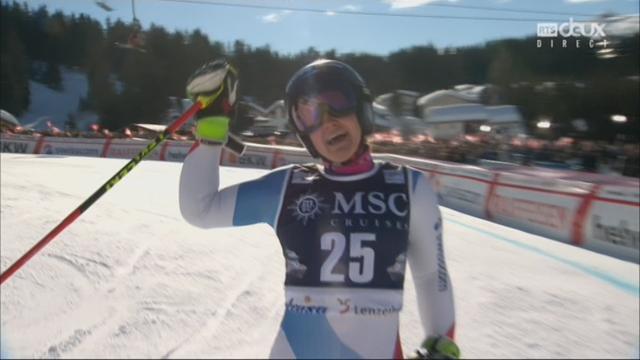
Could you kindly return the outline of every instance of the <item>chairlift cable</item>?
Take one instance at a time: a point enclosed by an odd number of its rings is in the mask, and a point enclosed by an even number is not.
[[[558,21],[558,19],[543,18],[513,17],[468,16],[425,14],[391,13],[387,12],[357,11],[335,10],[301,7],[281,6],[241,3],[218,1],[196,0],[156,0],[167,2],[230,7],[288,11],[326,14],[330,11],[332,14],[349,15],[357,15],[391,17],[418,18],[452,19],[465,20],[513,21],[533,22]],[[523,10],[491,7],[484,8],[477,6],[450,5],[450,7],[454,7],[462,9],[469,9],[489,11],[506,11],[520,13],[537,14],[544,14],[554,16],[566,16],[568,13],[545,11]],[[600,15],[586,14],[570,14],[575,17],[597,17]],[[443,5],[441,4],[428,4],[430,6]]]

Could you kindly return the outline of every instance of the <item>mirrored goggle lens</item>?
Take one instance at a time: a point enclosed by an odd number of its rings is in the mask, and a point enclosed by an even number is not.
[[[293,110],[293,118],[296,126],[300,132],[308,134],[319,128],[322,124],[323,119],[326,113],[337,118],[343,117],[351,114],[355,112],[356,108],[355,98],[349,94],[345,94],[337,91],[331,91],[309,98],[302,98],[298,101]]]

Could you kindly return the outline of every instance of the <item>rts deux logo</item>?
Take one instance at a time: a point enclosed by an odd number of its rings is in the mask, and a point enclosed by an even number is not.
[[[593,22],[577,22],[570,18],[569,22],[559,23],[537,23],[537,39],[536,44],[538,48],[545,46],[552,48],[557,47],[565,48],[570,47],[579,48],[586,45],[590,48],[599,47],[606,48],[608,43],[604,29],[606,24]]]

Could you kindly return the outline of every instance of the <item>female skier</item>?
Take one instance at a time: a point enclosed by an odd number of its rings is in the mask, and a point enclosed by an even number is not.
[[[410,264],[416,289],[419,311],[426,337],[421,347],[412,356],[419,358],[459,358],[459,351],[452,339],[454,334],[454,308],[451,283],[447,272],[442,240],[442,222],[435,195],[423,173],[405,166],[373,161],[366,139],[373,129],[372,99],[364,81],[354,69],[339,61],[322,59],[312,62],[295,73],[286,87],[285,101],[290,124],[311,155],[322,160],[322,164],[291,165],[275,169],[258,179],[219,189],[219,163],[222,146],[227,138],[230,116],[237,97],[237,72],[227,62],[217,61],[203,66],[188,80],[187,93],[194,98],[215,100],[198,114],[195,132],[200,144],[185,160],[181,172],[179,195],[182,215],[191,224],[204,228],[267,223],[273,228],[279,240],[286,265],[284,316],[270,354],[271,358],[403,358],[399,335],[399,313],[402,307],[406,260]]]

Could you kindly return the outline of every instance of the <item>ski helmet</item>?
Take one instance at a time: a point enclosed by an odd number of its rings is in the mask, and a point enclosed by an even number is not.
[[[293,75],[286,87],[285,100],[289,123],[292,127],[300,140],[314,158],[321,157],[313,145],[308,132],[298,126],[295,119],[295,113],[298,100],[305,97],[311,98],[329,92],[337,92],[343,95],[343,99],[353,103],[353,110],[357,117],[362,133],[362,142],[364,142],[364,137],[373,132],[373,117],[372,98],[370,92],[361,76],[351,66],[336,60],[321,59],[308,64]]]

